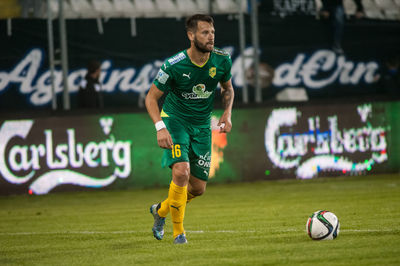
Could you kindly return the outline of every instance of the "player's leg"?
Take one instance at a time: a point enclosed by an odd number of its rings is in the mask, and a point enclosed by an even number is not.
[[[188,152],[189,142],[189,135],[185,131],[184,127],[180,123],[176,123],[172,126],[170,126],[170,133],[174,143],[175,143],[171,150],[165,150],[164,155],[162,161],[162,166],[164,167],[168,166],[173,170],[172,175],[174,178],[174,171],[173,165],[177,163],[184,162],[188,162],[189,160]],[[159,204],[157,212],[161,217],[166,217],[170,211],[169,197]],[[173,181],[171,181],[170,188],[171,186]],[[168,125],[169,127],[169,123],[165,123]]]
[[[192,139],[191,145],[189,151],[190,165],[191,175],[189,180],[188,189],[188,202],[189,202],[196,197],[201,195],[205,192],[208,179],[211,162],[211,130],[208,128],[193,128],[194,135]]]
[[[150,210],[154,217],[153,234],[156,239],[161,240],[163,237],[164,232],[163,228],[165,223],[165,218],[170,211],[171,200],[174,201],[179,193],[182,187],[185,191],[184,200],[186,206],[187,188],[187,184],[189,179],[190,167],[188,162],[189,160],[188,154],[189,140],[189,136],[183,124],[173,119],[167,118],[163,118],[168,130],[171,135],[174,144],[172,149],[165,150],[162,160],[162,166],[172,168],[172,180],[169,188],[168,197],[160,203],[152,205]],[[180,201],[179,194],[178,196],[178,201]],[[184,173],[187,172],[186,177]],[[183,212],[184,214],[184,207]]]
[[[171,183],[168,197],[170,209],[172,224],[173,222],[173,229],[174,243],[178,244],[187,243],[183,225],[184,216],[185,212],[187,197],[187,187],[189,182],[190,172],[190,167],[188,162],[177,162],[172,167],[172,181]]]
[[[164,233],[165,217],[161,217],[158,213],[158,211],[160,207],[160,203],[156,204],[153,204],[150,208],[150,213],[153,215],[154,221],[152,229],[153,235],[157,240],[162,240]]]
[[[177,162],[172,165],[172,180],[170,184],[168,195],[167,199],[161,203],[153,205],[150,210],[154,217],[153,234],[156,239],[160,240],[163,238],[164,232],[163,227],[165,223],[165,218],[169,211],[170,212],[173,225],[173,234],[175,241],[173,242],[179,244],[187,242],[183,226],[183,221],[185,212],[187,197],[187,187],[189,182],[190,170],[189,162]],[[168,207],[168,211],[164,210]]]
[[[192,175],[190,175],[187,191],[187,203],[188,203],[193,199],[196,197],[200,196],[204,193],[206,189],[207,181],[202,180]]]

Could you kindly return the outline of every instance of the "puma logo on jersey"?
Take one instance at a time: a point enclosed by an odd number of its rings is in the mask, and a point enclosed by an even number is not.
[[[186,78],[190,79],[190,76],[191,72],[188,74],[184,74],[183,72],[183,77],[188,77]]]

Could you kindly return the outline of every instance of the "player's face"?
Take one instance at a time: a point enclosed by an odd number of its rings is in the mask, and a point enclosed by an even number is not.
[[[195,34],[194,35],[194,39],[193,41],[196,48],[201,52],[205,53],[210,52],[213,50],[214,46],[215,30],[212,24],[203,21],[199,21],[197,25],[197,30]]]

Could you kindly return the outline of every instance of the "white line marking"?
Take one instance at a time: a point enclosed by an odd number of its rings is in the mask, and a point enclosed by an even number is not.
[[[129,234],[144,233],[148,233],[152,230],[146,231],[125,230],[127,231],[64,231],[42,232],[0,232],[0,235],[5,236],[31,235],[46,235],[71,234],[83,235],[88,234],[86,235],[97,234]],[[253,230],[217,230],[213,231],[209,230],[188,230],[185,232],[194,234],[215,233],[229,234],[236,233],[238,234],[243,233],[256,233],[259,231]],[[339,232],[399,232],[400,229],[344,229]],[[284,230],[278,230],[264,231],[264,233],[276,233],[297,232],[305,232],[305,230],[293,228],[289,228]]]
[[[365,230],[361,229],[343,229],[345,230],[340,230],[340,232],[399,232],[400,230],[400,229],[363,229]]]
[[[232,230],[222,230],[210,231],[206,231],[202,230],[196,231],[186,230],[186,232],[191,233],[254,233],[258,231],[252,230],[241,231],[239,230],[240,231]]]

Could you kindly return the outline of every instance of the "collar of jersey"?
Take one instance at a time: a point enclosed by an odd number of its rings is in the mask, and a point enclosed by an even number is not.
[[[188,57],[192,64],[194,64],[196,66],[201,68],[205,66],[209,60],[211,56],[211,52],[209,58],[207,60],[203,65],[199,65],[192,61],[187,53],[187,50],[185,50],[185,53],[187,57]]]

